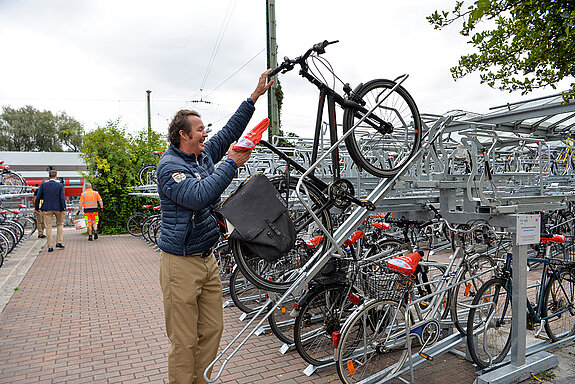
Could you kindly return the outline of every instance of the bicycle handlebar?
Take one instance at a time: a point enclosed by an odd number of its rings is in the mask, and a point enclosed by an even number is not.
[[[294,68],[295,64],[303,64],[308,57],[314,52],[319,55],[325,53],[325,48],[329,45],[334,44],[339,42],[339,40],[332,41],[324,40],[324,41],[313,45],[312,48],[308,49],[303,55],[298,57],[293,60],[286,56],[281,64],[270,72],[267,77],[272,77],[276,75],[281,72],[286,73],[290,71]]]

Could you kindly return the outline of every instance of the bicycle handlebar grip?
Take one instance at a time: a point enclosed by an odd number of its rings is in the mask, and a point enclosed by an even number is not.
[[[313,46],[313,50],[321,54],[321,53],[325,53],[325,48],[329,45],[339,42],[339,40],[337,40],[329,42],[328,40],[324,40],[323,42],[318,43]]]
[[[281,65],[272,70],[268,75],[268,77],[272,77],[278,74],[283,68],[283,64],[281,64]]]

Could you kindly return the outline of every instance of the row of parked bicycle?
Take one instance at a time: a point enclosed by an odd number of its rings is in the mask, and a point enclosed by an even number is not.
[[[22,204],[18,204],[18,209],[2,209],[2,202],[0,199],[0,267],[2,267],[5,258],[20,244],[22,240],[29,238],[36,230],[37,226],[36,217],[32,214],[27,214],[28,208]]]
[[[344,244],[345,254],[336,256],[312,281],[304,291],[295,294],[283,303],[276,303],[276,310],[268,319],[271,330],[282,342],[294,347],[305,361],[316,367],[335,363],[341,382],[356,383],[368,378],[382,380],[405,370],[408,357],[414,352],[424,359],[433,359],[426,351],[441,338],[443,329],[453,327],[466,338],[469,353],[478,368],[485,368],[502,362],[511,347],[511,235],[482,220],[456,226],[450,224],[436,211],[431,219],[423,221],[370,217]],[[544,329],[549,340],[556,341],[575,334],[575,264],[573,256],[573,212],[558,211],[543,214],[541,242],[529,251],[529,275],[536,283],[527,306],[528,326],[540,338]],[[320,246],[322,239],[311,237],[296,245],[298,257],[289,265],[282,259],[283,265],[268,265],[261,259],[257,264],[251,261],[244,247],[232,241],[218,253],[225,272],[229,271],[230,251],[237,265],[231,274],[229,286],[231,297],[238,308],[247,313],[258,310],[271,294],[281,292],[281,283],[291,279],[295,270]]]
[[[424,359],[433,359],[426,351],[440,340],[445,329],[452,329],[465,336],[469,355],[480,369],[503,362],[511,346],[511,274],[512,242],[509,233],[482,220],[470,222],[464,225],[452,225],[430,205],[429,219],[416,220],[371,214],[343,245],[344,254],[336,254],[302,292],[295,292],[282,302],[274,302],[275,310],[268,318],[269,330],[287,347],[293,347],[306,362],[316,367],[335,363],[342,383],[355,383],[370,377],[387,378],[406,370],[407,359],[414,352]],[[527,303],[528,325],[540,339],[544,332],[551,341],[575,335],[575,262],[573,244],[574,213],[570,210],[541,212],[541,242],[530,248],[528,256],[529,278],[534,284]],[[219,262],[224,292],[237,307],[247,315],[252,315],[273,297],[279,298],[296,278],[298,269],[327,243],[317,229],[309,228],[305,236],[301,232],[293,250],[279,260],[271,262],[254,257],[245,246],[224,236],[214,250]],[[160,220],[159,207],[143,206],[148,213],[135,213],[128,221],[128,231],[155,246],[159,234]]]

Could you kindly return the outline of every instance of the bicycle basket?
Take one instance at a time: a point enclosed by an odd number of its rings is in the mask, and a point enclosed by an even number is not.
[[[411,274],[406,276],[395,272],[384,266],[380,266],[375,270],[368,269],[360,271],[360,279],[363,292],[367,299],[378,299],[380,300],[387,299],[400,302],[404,297],[406,292],[408,292],[414,285],[414,280]]]

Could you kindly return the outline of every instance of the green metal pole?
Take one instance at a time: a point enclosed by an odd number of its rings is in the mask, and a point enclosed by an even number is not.
[[[267,9],[266,13],[267,37],[267,68],[273,68],[277,67],[277,51],[276,32],[275,9],[275,0],[266,0],[266,5]],[[267,94],[268,98],[268,116],[270,119],[270,126],[268,130],[268,141],[271,142],[273,137],[279,134],[279,119],[278,104],[276,94],[277,80],[269,90]]]
[[[152,142],[151,141],[151,133],[152,132],[151,125],[151,115],[150,98],[151,90],[147,90],[147,104],[148,124],[148,143]]]

